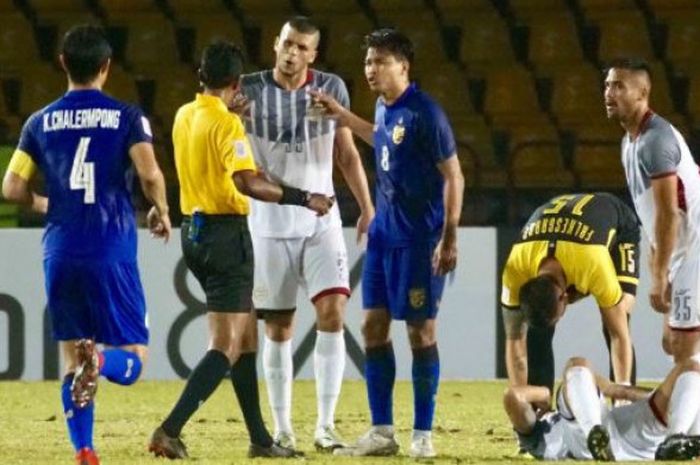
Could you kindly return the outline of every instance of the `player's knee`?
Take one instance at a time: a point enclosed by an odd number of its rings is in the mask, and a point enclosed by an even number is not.
[[[329,312],[323,313],[323,317],[319,312],[317,322],[317,330],[325,332],[337,332],[343,329],[343,319],[341,313],[337,311],[333,312]]]
[[[571,357],[567,362],[565,368],[566,369],[574,367],[580,367],[591,368],[591,364],[590,363],[587,359],[583,357],[575,356],[576,357]]]
[[[508,411],[510,411],[518,405],[523,401],[521,394],[515,389],[511,385],[504,390],[503,397],[503,402],[504,408]]]
[[[366,346],[376,346],[388,342],[388,330],[382,322],[369,318],[365,318],[362,323],[361,330]]]

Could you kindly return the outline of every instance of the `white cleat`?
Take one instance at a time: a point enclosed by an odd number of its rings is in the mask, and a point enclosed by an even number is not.
[[[409,452],[409,456],[413,458],[433,458],[437,455],[433,446],[431,438],[427,436],[420,436],[412,440]]]
[[[371,428],[368,432],[358,439],[356,443],[348,447],[340,448],[334,450],[334,455],[343,456],[392,456],[397,454],[399,449],[399,445],[393,433],[386,432]]]
[[[349,447],[339,436],[332,426],[324,426],[316,429],[314,437],[314,445],[316,449],[321,452],[332,452],[337,449]]]
[[[273,440],[275,444],[284,448],[296,450],[296,438],[293,432],[279,431],[275,433]]]

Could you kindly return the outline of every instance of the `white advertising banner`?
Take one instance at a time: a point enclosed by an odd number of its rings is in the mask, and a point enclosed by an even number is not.
[[[457,270],[448,278],[438,318],[438,337],[442,377],[449,379],[490,379],[496,377],[496,352],[497,266],[497,230],[493,228],[461,228],[459,234],[459,260]],[[42,265],[41,230],[35,229],[0,229],[0,379],[34,380],[58,377],[59,357],[56,344],[52,341],[45,313],[46,303]],[[139,264],[146,297],[151,335],[149,360],[144,376],[150,379],[169,379],[186,376],[205,351],[207,343],[204,296],[198,284],[187,270],[182,259],[178,229],[167,245],[151,239],[146,231],[140,231]],[[597,309],[590,298],[569,309],[557,328],[555,339],[555,352],[558,373],[570,355],[588,356],[600,370],[607,370],[607,356]],[[646,297],[648,284],[643,270],[637,308],[632,318],[633,337],[637,351],[638,373],[640,378],[657,378],[663,376],[671,364],[660,350],[661,318],[650,310]],[[346,319],[348,349],[347,378],[359,378],[362,358],[360,325],[362,314],[360,281],[363,250],[354,243],[355,231],[348,228],[345,232],[348,249],[353,293],[348,305]],[[301,291],[298,304],[294,349],[297,377],[310,379],[313,375],[312,358],[315,314],[307,296]],[[410,379],[411,355],[403,322],[395,322],[392,331],[397,362],[397,374],[400,379]]]

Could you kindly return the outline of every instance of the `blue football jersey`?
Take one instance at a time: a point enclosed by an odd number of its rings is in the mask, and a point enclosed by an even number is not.
[[[414,243],[438,240],[444,223],[444,179],[436,164],[447,159],[456,153],[456,146],[453,134],[444,111],[426,94],[412,83],[397,101],[390,105],[385,105],[383,99],[378,99],[375,112],[374,148],[377,174],[376,197],[376,215],[369,232],[371,236],[389,246],[400,247]]]
[[[127,181],[131,170],[131,162],[128,151],[133,144],[153,141],[149,123],[138,108],[118,101],[97,90],[74,90],[32,115],[23,126],[18,149],[29,155],[44,175],[49,203],[44,241],[45,258],[59,257],[110,260],[136,260],[136,224]]]

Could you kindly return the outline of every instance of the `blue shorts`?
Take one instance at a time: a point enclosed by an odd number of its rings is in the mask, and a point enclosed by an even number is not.
[[[386,248],[378,241],[369,240],[364,265],[362,281],[363,305],[365,309],[387,308],[394,320],[421,321],[436,318],[445,282],[445,276],[437,276],[432,273],[432,256],[435,244],[431,243],[413,245],[409,247]]]
[[[134,344],[147,344],[149,335],[146,320],[145,300],[136,262],[109,262],[93,260],[76,260],[56,258],[44,259],[45,283],[48,300],[48,308],[51,316],[54,339],[61,341],[85,338],[91,338],[97,342],[115,346]]]

